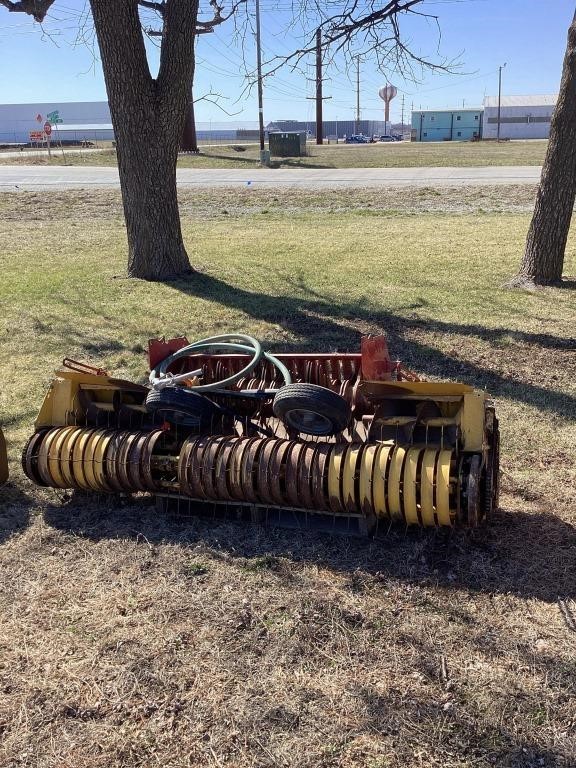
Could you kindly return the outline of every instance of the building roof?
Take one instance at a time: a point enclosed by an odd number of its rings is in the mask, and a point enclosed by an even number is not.
[[[451,113],[480,112],[482,111],[482,107],[467,107],[461,108],[456,107],[452,108],[425,109],[415,109],[411,111],[414,113],[431,113],[435,114],[442,113]]]
[[[502,107],[525,107],[548,106],[555,106],[559,94],[552,94],[550,95],[512,95],[502,96],[500,102]],[[498,96],[487,96],[484,100],[484,107],[494,108],[498,106]]]

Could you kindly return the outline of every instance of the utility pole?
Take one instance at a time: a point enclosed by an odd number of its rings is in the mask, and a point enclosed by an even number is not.
[[[359,130],[360,116],[360,57],[357,57],[356,60],[357,67],[356,80],[356,109],[355,130],[355,134],[357,134]]]
[[[321,36],[321,30],[319,27],[316,32],[316,145],[323,145],[323,140],[322,87],[322,59]]]
[[[323,145],[323,100],[332,98],[331,96],[327,97],[323,97],[322,92],[323,77],[322,72],[322,36],[321,27],[316,30],[316,50],[315,57],[316,61],[315,86],[315,97],[305,97],[310,100],[314,99],[316,103],[316,145]]]
[[[501,111],[501,91],[502,73],[502,69],[506,66],[506,62],[503,65],[499,66],[499,79],[498,100],[497,123],[497,141],[500,142],[500,133]]]
[[[264,129],[263,106],[263,93],[262,74],[261,51],[260,11],[260,5],[259,0],[256,0],[255,4],[256,16],[256,37],[257,59],[257,83],[258,99],[259,123],[260,160],[262,164],[268,164],[269,159],[265,150]]]
[[[402,97],[401,106],[401,132],[403,135],[404,129],[404,109],[405,97],[403,93]]]

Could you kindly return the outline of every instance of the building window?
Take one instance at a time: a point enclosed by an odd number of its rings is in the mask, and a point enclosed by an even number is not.
[[[478,121],[479,117],[478,115],[475,115],[475,120]]]
[[[427,137],[427,132],[424,132],[423,135],[425,137]]]
[[[461,131],[458,131],[457,134],[458,137],[461,137]]]
[[[433,115],[430,116],[430,120],[432,123],[435,119],[435,116]]]
[[[460,121],[461,120],[461,116],[459,114],[456,118],[457,121]]]

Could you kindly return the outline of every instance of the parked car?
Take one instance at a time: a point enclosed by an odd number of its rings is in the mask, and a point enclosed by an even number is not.
[[[370,138],[361,134],[353,135],[346,137],[345,142],[349,144],[359,144],[370,143]]]
[[[378,141],[383,142],[385,142],[402,141],[403,137],[399,134],[385,134],[387,135],[382,135],[378,137]]]

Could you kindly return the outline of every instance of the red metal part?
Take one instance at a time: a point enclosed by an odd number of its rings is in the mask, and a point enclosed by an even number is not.
[[[165,336],[161,339],[150,339],[148,343],[148,354],[150,370],[154,369],[160,362],[170,355],[178,351],[189,344],[187,337],[177,337],[166,341]]]
[[[378,336],[364,336],[361,340],[362,379],[372,381],[379,381],[390,380],[395,367],[391,360],[386,339],[383,335]]]

